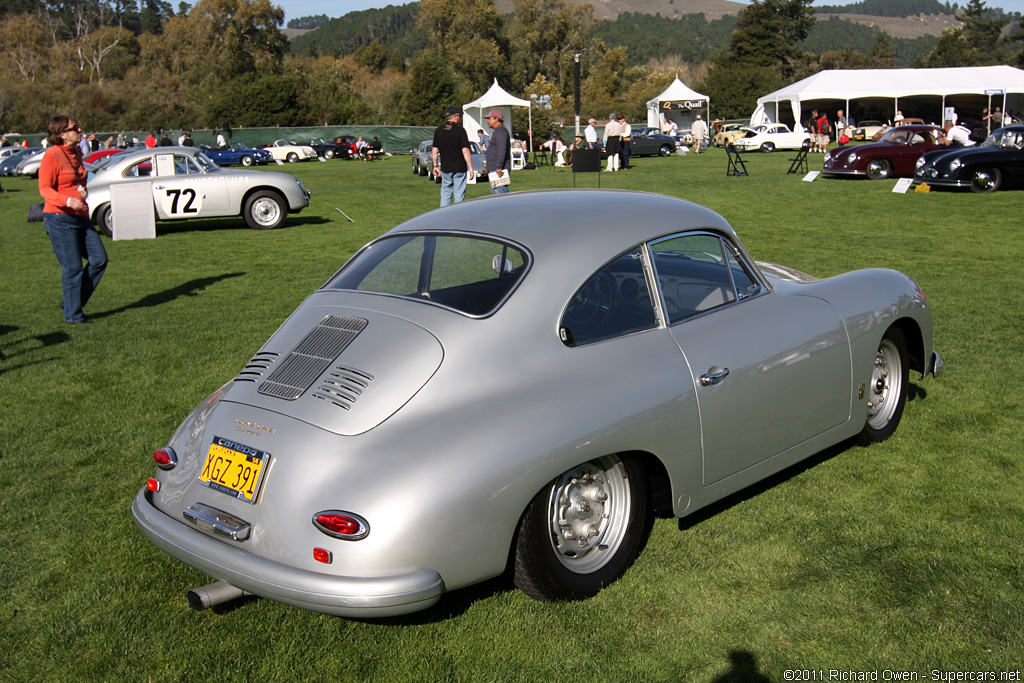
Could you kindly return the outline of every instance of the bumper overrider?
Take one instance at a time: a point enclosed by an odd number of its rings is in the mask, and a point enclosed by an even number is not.
[[[147,488],[142,488],[131,506],[133,519],[145,536],[160,549],[203,573],[255,595],[308,610],[345,617],[368,618],[394,616],[422,610],[437,602],[444,590],[443,582],[437,571],[425,570],[400,575],[368,577],[338,576],[300,569],[248,553],[238,542],[230,543],[218,540],[162,512],[152,505]]]

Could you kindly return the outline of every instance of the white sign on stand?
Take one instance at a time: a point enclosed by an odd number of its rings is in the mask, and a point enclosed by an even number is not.
[[[811,171],[805,175],[802,179],[805,182],[812,182],[818,177],[821,172],[819,171]]]
[[[129,182],[111,184],[111,215],[114,240],[150,239],[156,238],[154,208],[151,182]]]
[[[904,194],[908,191],[911,186],[913,182],[913,178],[902,178],[897,181],[892,191],[893,193],[897,193]]]

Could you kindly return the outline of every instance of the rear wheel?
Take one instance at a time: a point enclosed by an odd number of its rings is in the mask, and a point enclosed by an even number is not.
[[[647,486],[642,461],[612,455],[585,463],[562,474],[537,494],[522,517],[515,542],[514,579],[516,586],[529,596],[542,601],[572,600],[590,597],[623,575],[637,556],[648,530]]]
[[[286,157],[286,159],[289,163],[293,163],[299,160],[298,154],[294,152],[289,152]]]
[[[998,168],[990,167],[977,169],[972,175],[971,190],[977,193],[988,193],[997,191],[1001,186],[1001,172]]]
[[[332,159],[334,155],[333,149],[327,149],[323,154],[324,158],[328,159]]]
[[[894,433],[901,419],[907,398],[909,369],[907,361],[908,355],[906,343],[902,331],[894,327],[890,327],[883,336],[875,356],[870,383],[867,388],[868,412],[866,423],[858,439],[863,445],[885,440]]]
[[[868,163],[866,171],[867,177],[872,180],[882,180],[891,177],[892,173],[892,165],[887,159],[876,159]]]
[[[112,238],[112,216],[111,205],[108,203],[101,206],[96,213],[96,225],[97,229],[102,235]]]
[[[246,201],[243,214],[247,224],[254,229],[274,229],[279,227],[283,224],[287,214],[287,206],[283,198],[275,192],[265,190],[254,193]]]

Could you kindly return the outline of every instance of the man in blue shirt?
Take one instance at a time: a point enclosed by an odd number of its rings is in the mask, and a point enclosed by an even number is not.
[[[492,189],[490,193],[495,194],[509,193],[510,189],[511,149],[510,133],[503,125],[503,113],[499,110],[493,110],[486,115],[487,123],[492,132],[486,152],[486,164]]]

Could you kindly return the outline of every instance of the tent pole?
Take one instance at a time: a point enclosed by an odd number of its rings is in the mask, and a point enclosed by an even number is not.
[[[528,107],[528,122],[529,128],[528,130],[529,150],[532,155],[534,149],[533,144],[532,116],[532,102]]]

